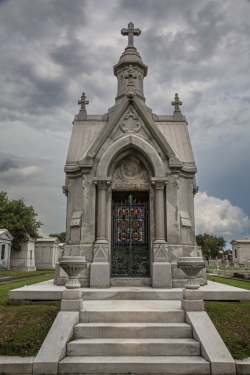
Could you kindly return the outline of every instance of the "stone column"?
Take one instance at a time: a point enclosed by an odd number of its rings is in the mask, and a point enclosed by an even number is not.
[[[174,174],[174,172],[170,178],[169,184],[167,187],[167,211],[170,218],[171,216],[171,220],[168,220],[167,223],[168,243],[172,245],[180,245],[181,241],[180,225],[179,214],[178,189],[179,191],[179,177],[178,173]]]
[[[109,244],[107,240],[106,228],[107,216],[107,190],[110,180],[101,178],[97,178],[93,180],[97,187],[98,191],[97,198],[97,238],[94,245],[94,252],[93,263],[91,264],[90,277],[90,287],[95,288],[110,288],[110,274],[109,251]]]
[[[155,226],[156,224],[155,236],[155,240],[165,241],[164,230],[164,222],[165,224],[164,215],[164,193],[165,181],[156,181],[154,185],[155,185],[155,205],[156,221]]]
[[[172,288],[172,281],[171,266],[169,262],[168,251],[167,244],[165,238],[165,214],[164,209],[165,205],[164,192],[165,186],[168,180],[164,177],[152,179],[152,183],[155,188],[155,238],[153,246],[153,254],[154,256],[152,268],[152,286],[155,288]]]
[[[98,189],[98,194],[97,213],[98,211],[97,218],[97,241],[106,240],[107,240],[106,235],[106,222],[107,202],[107,181],[96,181],[96,182]]]

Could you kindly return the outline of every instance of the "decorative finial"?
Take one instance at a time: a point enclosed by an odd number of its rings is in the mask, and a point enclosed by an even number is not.
[[[175,100],[170,103],[175,107],[174,114],[181,114],[181,111],[179,106],[182,105],[182,101],[179,100],[178,93],[176,93],[175,96]]]
[[[130,65],[126,75],[125,76],[126,79],[128,79],[128,83],[127,86],[134,86],[134,79],[138,78],[137,77],[137,76],[132,66],[133,65]]]
[[[78,104],[81,105],[81,109],[79,110],[86,112],[86,105],[90,104],[88,103],[90,102],[85,100],[86,98],[86,96],[84,92],[83,92],[81,96],[81,100],[78,101]]]
[[[133,36],[139,36],[141,34],[141,30],[137,28],[138,29],[134,29],[134,24],[131,22],[130,22],[127,29],[125,28],[124,27],[121,31],[121,33],[123,36],[128,35],[128,45],[125,50],[129,48],[132,48],[137,49],[134,47],[133,40]]]

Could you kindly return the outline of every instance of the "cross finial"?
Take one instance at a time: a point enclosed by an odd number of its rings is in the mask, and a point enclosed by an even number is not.
[[[90,102],[85,100],[86,98],[86,96],[84,92],[83,92],[81,96],[81,100],[78,101],[78,104],[81,105],[81,109],[79,110],[87,112],[86,111],[86,105],[90,104],[88,103]]]
[[[133,65],[130,65],[126,75],[125,76],[126,79],[128,79],[128,82],[127,86],[134,86],[134,79],[138,78],[137,77],[135,72],[132,66]]]
[[[175,96],[175,100],[170,103],[175,107],[174,114],[180,114],[181,112],[180,107],[178,106],[182,105],[182,101],[179,100],[178,93],[176,93]]]
[[[130,22],[127,29],[125,28],[124,27],[121,31],[121,33],[124,37],[124,35],[128,35],[128,45],[126,49],[129,48],[133,48],[135,49],[133,42],[133,36],[139,36],[141,34],[141,30],[137,28],[138,29],[134,29],[134,24],[131,22]]]

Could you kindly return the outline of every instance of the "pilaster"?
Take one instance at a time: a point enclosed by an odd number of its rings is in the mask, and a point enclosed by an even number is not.
[[[106,288],[110,287],[110,273],[109,250],[109,244],[107,238],[107,228],[106,224],[107,220],[107,190],[110,183],[110,178],[94,178],[94,183],[96,184],[97,188],[97,238],[94,244],[94,252],[93,263],[91,264],[90,279],[90,287],[95,288]]]
[[[179,213],[179,203],[178,199],[179,185],[179,174],[176,172],[171,175],[166,190],[167,190],[166,195],[166,205],[168,215],[167,226],[167,238],[168,244],[180,244],[181,242],[180,224]]]
[[[151,182],[155,189],[155,239],[153,245],[153,253],[152,276],[152,286],[155,288],[172,288],[172,283],[171,266],[169,262],[168,249],[167,244],[165,238],[165,220],[164,203],[165,199],[164,194],[164,190],[167,183],[167,177],[161,177],[157,178],[152,178]]]

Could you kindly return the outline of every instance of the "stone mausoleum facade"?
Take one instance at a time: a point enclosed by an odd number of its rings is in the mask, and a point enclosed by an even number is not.
[[[196,167],[188,130],[186,118],[182,114],[180,108],[181,102],[176,94],[173,102],[174,110],[173,115],[157,115],[146,105],[143,87],[148,68],[143,62],[140,55],[134,45],[134,36],[140,36],[140,32],[131,22],[126,29],[122,29],[122,35],[128,35],[128,44],[114,68],[114,74],[117,79],[117,93],[114,104],[104,115],[88,115],[86,109],[87,101],[84,92],[79,103],[82,107],[73,122],[73,128],[65,167],[66,181],[63,190],[67,197],[67,236],[64,255],[81,255],[86,257],[89,266],[80,276],[81,285],[95,288],[126,285],[137,286],[147,285],[156,288],[180,287],[184,282],[185,277],[181,270],[177,269],[176,263],[179,257],[200,255],[196,245],[194,219],[194,195],[197,191],[195,180]],[[63,270],[58,280],[58,285],[66,282]],[[205,281],[200,277],[201,285]]]

